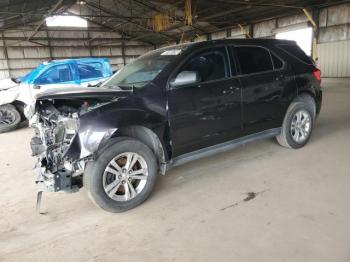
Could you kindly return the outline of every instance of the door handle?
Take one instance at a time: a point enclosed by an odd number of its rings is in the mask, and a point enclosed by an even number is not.
[[[225,90],[224,89],[222,93],[225,94],[232,94],[236,91],[239,90],[239,87],[235,87],[231,86],[229,87],[227,87],[229,88]]]
[[[284,79],[286,77],[282,74],[276,77],[276,81],[279,81]]]

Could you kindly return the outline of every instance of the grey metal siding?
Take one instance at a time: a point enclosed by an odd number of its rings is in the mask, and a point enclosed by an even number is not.
[[[322,72],[322,77],[350,77],[350,40],[345,41],[341,41],[324,43],[318,45],[318,65]]]

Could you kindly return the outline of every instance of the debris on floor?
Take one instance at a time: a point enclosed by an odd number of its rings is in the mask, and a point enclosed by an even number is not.
[[[267,189],[262,191],[256,192],[250,192],[246,193],[247,196],[243,199],[230,205],[220,209],[220,211],[225,211],[225,210],[236,206],[242,203],[243,202],[247,202],[255,198],[259,195],[264,193],[270,189]]]

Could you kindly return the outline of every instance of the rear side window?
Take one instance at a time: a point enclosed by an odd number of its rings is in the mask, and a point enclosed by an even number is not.
[[[297,45],[278,45],[278,47],[290,55],[294,57],[300,61],[306,64],[312,65],[313,63],[312,59],[306,55],[302,49]]]
[[[225,78],[227,75],[227,63],[226,48],[214,48],[209,51],[205,51],[197,55],[188,61],[180,71],[194,71],[198,72],[201,78],[201,82],[209,81],[214,80]]]
[[[102,63],[98,62],[90,62],[86,63],[86,64],[93,67],[97,70],[102,70]]]
[[[257,47],[235,47],[236,52],[241,71],[242,74],[249,74],[267,71],[273,70],[273,66],[270,53],[269,51],[263,48]]]
[[[96,68],[96,66],[92,65],[82,64],[78,64],[78,69],[80,77],[81,80],[86,79],[92,78],[96,78],[103,77],[101,70]],[[94,63],[97,65],[100,63]]]

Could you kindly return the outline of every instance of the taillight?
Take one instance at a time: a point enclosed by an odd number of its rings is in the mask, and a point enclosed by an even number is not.
[[[321,81],[321,71],[320,70],[316,68],[313,73],[313,74],[316,79],[316,80]]]

